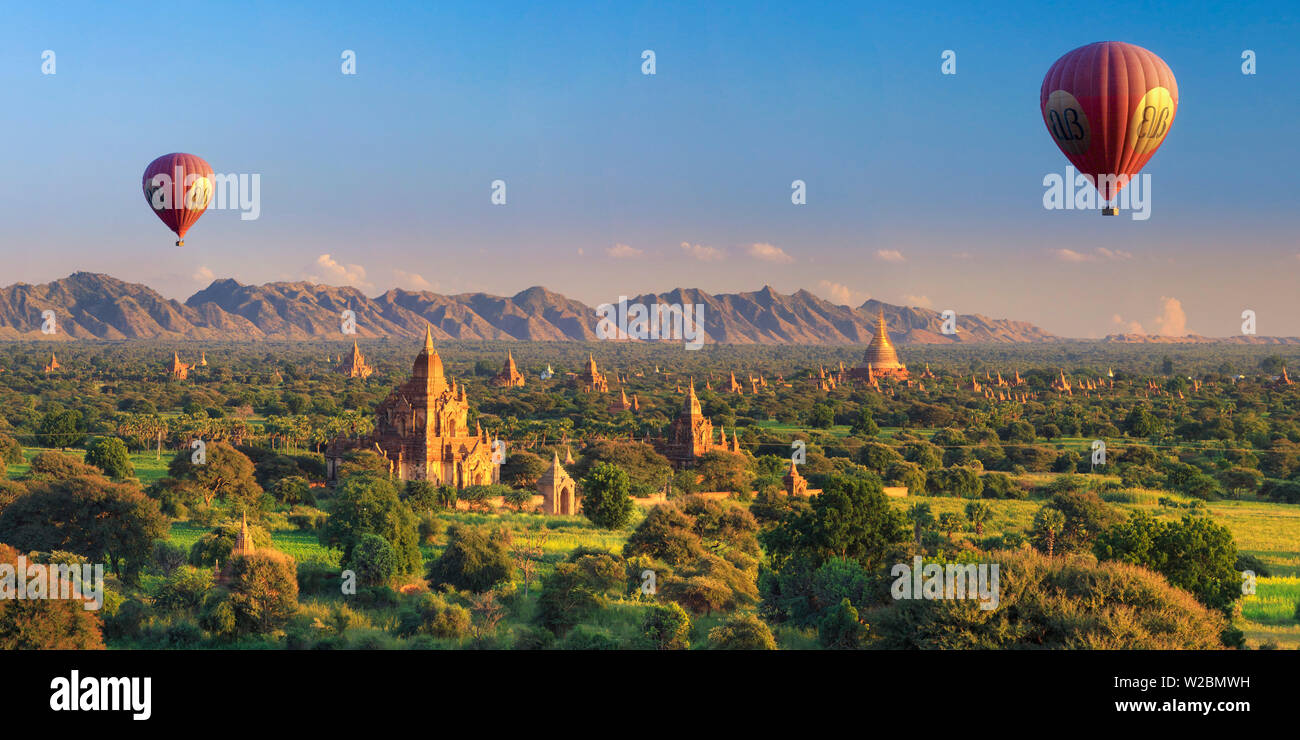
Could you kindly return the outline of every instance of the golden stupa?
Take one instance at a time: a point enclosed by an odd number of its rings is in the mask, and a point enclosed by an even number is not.
[[[851,374],[855,377],[869,381],[877,378],[888,377],[904,379],[909,375],[905,365],[900,362],[896,348],[890,340],[882,310],[879,314],[875,334],[864,354],[864,367],[854,368]]]

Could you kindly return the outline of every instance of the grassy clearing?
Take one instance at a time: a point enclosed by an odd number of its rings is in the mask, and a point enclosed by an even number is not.
[[[276,549],[294,558],[299,562],[315,560],[325,562],[335,567],[339,566],[340,552],[323,546],[319,543],[315,533],[290,530],[273,530],[271,534],[273,545]],[[169,535],[169,541],[188,550],[205,534],[211,531],[212,526],[203,526],[187,521],[177,521],[172,523]]]
[[[1273,642],[1286,649],[1300,649],[1300,621],[1295,620],[1297,607],[1300,602],[1300,576],[1258,578],[1255,594],[1244,597],[1242,604],[1242,615],[1236,624],[1245,633],[1248,645],[1255,647],[1267,642]]]
[[[156,451],[137,452],[130,455],[136,474],[136,479],[141,485],[146,487],[167,475],[167,467],[173,454],[164,449],[161,461],[156,458]],[[30,460],[38,454],[49,451],[58,452],[84,461],[86,450],[78,448],[59,450],[54,448],[27,447],[23,449],[24,463],[8,466],[8,475],[12,480],[24,476],[30,472]]]

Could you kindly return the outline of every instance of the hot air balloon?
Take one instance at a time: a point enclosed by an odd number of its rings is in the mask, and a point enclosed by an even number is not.
[[[209,204],[213,193],[213,170],[206,161],[195,155],[183,153],[171,153],[159,157],[149,164],[143,175],[143,186],[144,194],[154,212],[178,237],[177,246],[183,246],[185,234],[203,213]]]
[[[1046,74],[1039,94],[1043,120],[1058,147],[1081,173],[1088,176],[1103,199],[1103,215],[1117,215],[1118,208],[1105,206],[1146,164],[1167,136],[1177,112],[1178,92],[1174,76],[1167,64],[1154,53],[1132,44],[1120,42],[1097,42],[1070,51],[1057,60]]]

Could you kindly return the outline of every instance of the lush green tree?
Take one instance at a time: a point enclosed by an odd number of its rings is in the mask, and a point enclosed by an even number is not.
[[[430,564],[428,578],[431,587],[450,585],[456,588],[476,592],[486,591],[500,583],[507,582],[512,578],[515,566],[506,542],[499,532],[490,533],[484,529],[462,525],[453,525],[448,531],[448,545],[439,558]]]
[[[598,526],[607,529],[622,529],[627,526],[633,514],[634,506],[629,493],[629,478],[626,472],[614,465],[598,461],[582,481],[582,507],[584,515]]]
[[[908,443],[904,448],[904,458],[908,461],[916,464],[926,471],[933,471],[942,467],[942,450],[935,445],[922,441]]]
[[[1124,424],[1125,429],[1131,437],[1144,438],[1157,434],[1160,428],[1159,419],[1153,415],[1146,406],[1135,406],[1127,415]]]
[[[344,562],[344,568],[355,572],[359,583],[366,586],[380,586],[389,584],[401,573],[401,564],[396,552],[390,543],[380,535],[368,532],[358,537],[348,560]]]
[[[977,472],[968,467],[958,466],[934,470],[927,475],[926,488],[931,495],[947,495],[968,498],[977,498],[983,489],[983,483]]]
[[[442,507],[440,502],[438,486],[429,480],[413,480],[406,483],[403,489],[402,498],[412,510],[416,514],[435,511]]]
[[[276,501],[290,506],[298,504],[311,505],[315,503],[315,498],[311,491],[310,484],[306,478],[296,475],[291,475],[279,479],[271,486],[270,493]]]
[[[509,489],[503,495],[503,499],[504,503],[515,508],[519,512],[533,500],[533,494],[530,490],[516,489]]]
[[[707,491],[726,491],[743,494],[749,494],[755,476],[750,464],[750,458],[742,454],[718,451],[706,452],[700,459],[695,469],[700,481],[701,489]]]
[[[764,616],[776,621],[788,621],[800,627],[818,626],[828,612],[845,599],[859,609],[880,600],[875,577],[855,560],[834,558],[813,569],[806,560],[794,561],[778,572],[764,570],[759,579]]]
[[[1165,576],[1172,585],[1188,590],[1207,607],[1230,613],[1235,600],[1241,596],[1241,575],[1236,565],[1238,550],[1230,532],[1207,517],[1184,516],[1181,522],[1160,521],[1141,511],[1134,511],[1126,522],[1114,525],[1101,534],[1094,545],[1094,552],[1100,560],[1118,560],[1146,567]]]
[[[812,499],[807,509],[797,510],[760,536],[774,566],[777,570],[793,558],[806,557],[817,564],[836,557],[856,559],[868,568],[877,567],[907,539],[904,516],[891,506],[885,496],[879,482],[841,476],[831,476],[824,486],[822,493]]]
[[[1263,482],[1263,475],[1257,470],[1236,466],[1219,473],[1217,477],[1221,485],[1235,496],[1239,497],[1247,493],[1258,491]]]
[[[515,488],[531,489],[548,469],[550,462],[537,455],[521,449],[510,454],[501,466],[500,478],[502,483]]]
[[[59,550],[77,553],[94,562],[107,563],[114,574],[133,582],[140,570],[151,561],[154,541],[167,535],[167,523],[155,501],[145,496],[135,484],[111,482],[99,476],[84,476],[70,479],[40,482],[31,486],[28,493],[9,504],[0,514],[0,541],[26,551],[48,551]]]
[[[231,562],[230,602],[234,612],[236,631],[242,634],[255,633],[266,634],[284,626],[297,609],[298,585],[296,575],[296,564],[293,558],[275,551],[265,551],[246,556],[235,557]]]
[[[1007,425],[1002,431],[1000,435],[1002,439],[1008,442],[1018,444],[1033,444],[1036,438],[1035,432],[1032,424],[1022,420],[1016,420]]]
[[[879,436],[880,430],[873,417],[871,410],[867,408],[862,408],[860,417],[851,426],[850,432],[853,436],[867,438],[873,438]]]
[[[61,409],[52,409],[43,416],[39,425],[39,433],[44,444],[61,450],[80,445],[85,436],[81,411]]]
[[[1122,520],[1123,516],[1118,510],[1104,502],[1096,492],[1081,487],[1089,484],[1084,476],[1063,476],[1053,481],[1051,488],[1054,492],[1050,500],[1051,507],[1063,514],[1064,526],[1056,543],[1056,550],[1073,552],[1089,550],[1099,532]]]
[[[905,461],[900,461],[890,465],[883,477],[893,484],[904,486],[908,489],[909,495],[925,495],[929,477],[925,470],[917,464]]]
[[[857,462],[882,475],[894,464],[903,462],[903,457],[893,447],[877,442],[869,442],[861,447],[857,453]]]
[[[194,450],[186,449],[177,454],[169,464],[168,471],[172,478],[194,481],[203,493],[204,503],[211,504],[214,499],[238,502],[247,511],[260,511],[263,490],[256,481],[254,464],[250,458],[224,442],[208,442],[203,457],[196,459]]]
[[[680,566],[697,560],[705,554],[705,547],[700,537],[694,530],[695,520],[673,503],[654,506],[629,537],[624,546],[623,555],[630,558],[642,554],[672,566]]]
[[[320,534],[323,544],[342,549],[344,562],[350,560],[354,548],[362,535],[369,533],[379,535],[391,545],[397,556],[400,574],[405,575],[419,573],[422,564],[416,518],[409,507],[401,502],[392,483],[385,479],[363,474],[347,476],[339,485],[326,525]]]
[[[133,478],[135,474],[128,450],[121,439],[114,437],[97,437],[88,445],[85,462],[98,468],[106,475],[115,479]]]
[[[827,429],[833,426],[834,422],[834,410],[829,404],[823,403],[819,403],[814,405],[808,419],[809,426],[820,429]]]
[[[661,490],[673,474],[672,466],[667,459],[655,451],[651,445],[639,442],[599,441],[583,450],[580,459],[568,472],[576,479],[585,479],[598,463],[604,462],[619,468],[627,473],[630,489],[642,492],[655,492]]]

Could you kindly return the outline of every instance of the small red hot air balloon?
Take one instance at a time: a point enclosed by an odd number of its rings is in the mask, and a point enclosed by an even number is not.
[[[1089,177],[1105,203],[1114,199],[1129,180],[1141,170],[1164,140],[1173,124],[1178,104],[1178,89],[1173,73],[1161,58],[1140,46],[1121,42],[1097,42],[1072,50],[1053,63],[1042,83],[1039,100],[1045,124],[1059,148],[1081,173]],[[1103,205],[1103,215],[1116,215],[1119,209]]]
[[[206,161],[195,155],[183,153],[171,153],[159,157],[149,164],[143,175],[143,186],[144,194],[154,212],[178,237],[177,246],[183,246],[185,233],[201,216],[209,204],[213,194],[213,170]]]

